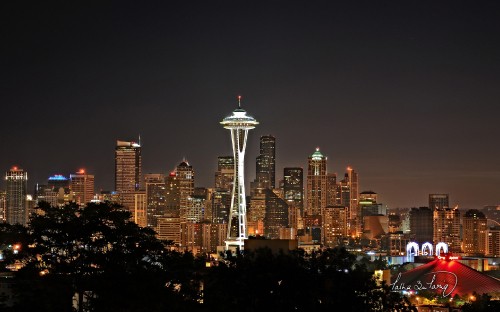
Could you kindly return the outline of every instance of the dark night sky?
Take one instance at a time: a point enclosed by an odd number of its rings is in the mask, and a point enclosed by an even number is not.
[[[204,1],[179,1],[96,2],[88,1],[35,2],[5,1],[0,5],[1,48],[0,63],[1,143],[0,172],[16,164],[28,171],[31,186],[56,173],[68,175],[83,166],[96,175],[96,187],[111,191],[114,181],[114,148],[116,139],[133,140],[142,136],[144,172],[168,172],[186,157],[196,171],[196,186],[212,187],[217,156],[231,154],[229,132],[218,123],[236,108],[236,95],[243,95],[243,107],[261,123],[248,137],[246,181],[253,179],[259,136],[272,133],[277,139],[277,178],[281,178],[284,166],[306,166],[307,158],[318,145],[328,158],[328,171],[343,175],[348,164],[359,172],[361,191],[373,189],[390,208],[427,205],[428,193],[449,193],[451,204],[466,208],[478,208],[490,204],[500,204],[500,129],[498,124],[500,109],[500,5],[498,1]]]

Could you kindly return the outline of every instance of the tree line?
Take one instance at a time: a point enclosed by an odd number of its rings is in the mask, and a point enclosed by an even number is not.
[[[234,256],[229,253],[222,261],[210,261],[209,255],[172,251],[168,247],[168,242],[158,240],[153,229],[140,227],[130,220],[130,213],[117,204],[107,203],[89,203],[84,208],[72,203],[58,208],[42,202],[39,206],[41,213],[31,216],[28,226],[0,224],[0,244],[3,256],[0,266],[1,271],[7,271],[10,266],[17,264],[20,269],[15,271],[12,285],[13,301],[8,305],[0,299],[0,307],[5,311],[209,311],[331,311],[343,307],[342,311],[417,311],[401,293],[391,291],[388,285],[378,283],[373,277],[373,265],[383,266],[383,263],[372,263],[366,259],[356,260],[356,256],[341,247],[308,253],[300,249],[286,253],[273,253],[270,249],[264,248]]]

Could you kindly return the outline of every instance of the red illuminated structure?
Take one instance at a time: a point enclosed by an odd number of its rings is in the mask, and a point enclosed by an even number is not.
[[[410,271],[404,272],[392,277],[391,282],[391,286],[393,291],[417,293],[420,291],[428,291],[435,292],[437,296],[447,297],[451,298],[458,294],[459,296],[470,295],[474,292],[478,294],[488,293],[489,294],[500,292],[500,281],[473,269],[457,261],[458,257],[448,254],[444,254],[440,256],[436,256],[435,260],[420,266]]]

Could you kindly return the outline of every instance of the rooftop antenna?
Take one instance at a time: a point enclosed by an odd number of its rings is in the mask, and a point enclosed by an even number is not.
[[[241,95],[238,95],[238,108],[241,109]]]
[[[138,141],[138,143],[141,147],[141,135],[139,133]]]

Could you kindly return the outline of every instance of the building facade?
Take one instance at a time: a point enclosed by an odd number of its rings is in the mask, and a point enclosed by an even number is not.
[[[306,191],[306,195],[307,207],[306,211],[308,215],[312,216],[316,215],[321,216],[324,208],[326,207],[327,199],[327,158],[321,154],[321,153],[318,147],[315,152],[310,156],[308,158],[307,184]]]
[[[482,212],[476,209],[471,209],[466,211],[464,215],[462,220],[463,228],[463,252],[468,255],[484,256],[487,252],[488,234],[487,218],[485,216]]]
[[[260,153],[256,160],[256,180],[262,188],[272,189],[276,188],[275,181],[275,166],[276,148],[275,146],[276,142],[275,137],[270,135],[260,136]]]
[[[299,210],[299,217],[303,215],[304,205],[304,193],[303,168],[297,167],[284,167],[284,177],[283,188],[284,198],[290,208],[295,208]]]
[[[6,203],[5,214],[7,223],[26,225],[29,218],[29,212],[26,206],[27,184],[28,177],[26,172],[22,169],[17,167],[14,167],[7,171],[5,176],[6,194]]]
[[[83,168],[74,174],[70,174],[70,188],[72,195],[73,199],[78,205],[83,205],[89,202],[94,199],[95,193],[95,180],[94,175],[87,174]]]
[[[118,140],[116,143],[115,154],[115,190],[119,195],[120,199],[120,203],[134,215],[134,211],[133,211],[135,203],[134,197],[134,193],[142,188],[142,164],[141,147],[140,143],[123,141]]]

